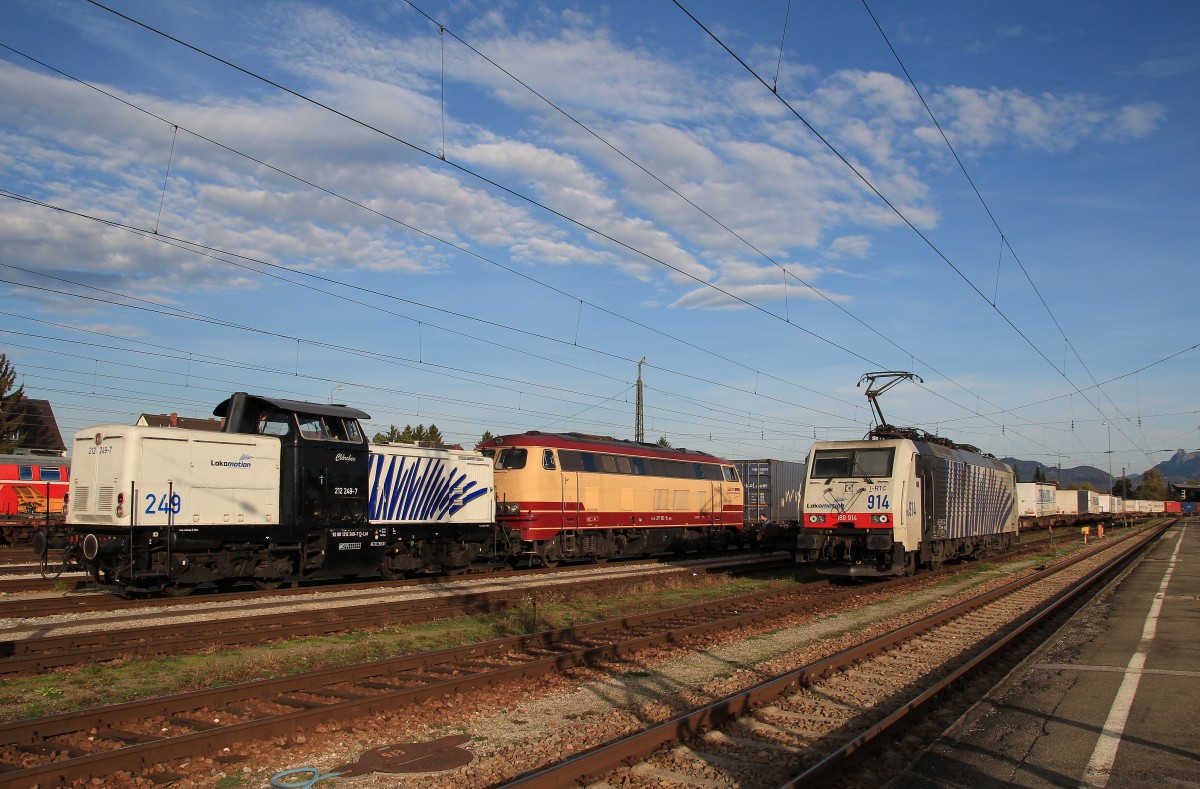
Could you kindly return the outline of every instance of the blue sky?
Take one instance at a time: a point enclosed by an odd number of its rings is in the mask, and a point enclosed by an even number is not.
[[[890,2],[519,2],[165,3],[112,0],[111,11],[81,0],[10,0],[0,38],[0,341],[31,396],[50,399],[66,436],[97,422],[132,422],[141,412],[205,416],[232,390],[357,405],[373,415],[369,428],[435,423],[449,439],[472,445],[481,434],[549,430],[632,437],[638,361],[644,357],[646,437],[736,458],[802,459],[813,438],[860,438],[872,421],[860,376],[875,370],[913,370],[925,382],[899,384],[881,400],[887,421],[934,431],[1002,456],[1139,473],[1179,449],[1200,449],[1197,360],[1200,8],[1178,3]]]

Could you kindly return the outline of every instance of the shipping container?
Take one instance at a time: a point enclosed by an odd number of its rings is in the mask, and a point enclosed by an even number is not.
[[[1016,483],[1019,516],[1023,518],[1038,518],[1056,514],[1056,485],[1049,483],[1030,482],[1026,483]]]
[[[1080,513],[1079,504],[1079,491],[1071,490],[1058,490],[1056,493],[1056,514],[1063,515],[1076,515]]]
[[[1099,493],[1092,491],[1082,490],[1078,492],[1078,514],[1082,515],[1089,514],[1098,514],[1102,512]]]
[[[1163,511],[1166,513],[1181,513],[1182,509],[1181,502],[1177,501],[1165,501],[1163,504]]]
[[[748,527],[760,524],[794,525],[800,522],[802,488],[805,477],[805,463],[769,459],[733,460],[743,484],[745,521]]]

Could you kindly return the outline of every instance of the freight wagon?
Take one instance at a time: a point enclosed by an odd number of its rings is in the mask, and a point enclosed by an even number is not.
[[[771,544],[782,538],[790,538],[802,521],[802,492],[805,474],[805,464],[796,462],[773,459],[732,460],[742,481],[744,490],[744,516],[747,533],[761,545]]]

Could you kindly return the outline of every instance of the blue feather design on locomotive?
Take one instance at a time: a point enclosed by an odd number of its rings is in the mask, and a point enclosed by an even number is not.
[[[445,521],[473,500],[487,493],[488,488],[473,481],[463,483],[468,475],[443,459],[371,454],[370,459],[370,490],[368,516],[371,521]]]

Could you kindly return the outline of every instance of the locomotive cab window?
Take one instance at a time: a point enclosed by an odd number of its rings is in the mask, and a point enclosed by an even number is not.
[[[313,440],[329,440],[331,437],[323,419],[319,416],[302,414],[298,414],[300,433],[303,438]]]
[[[279,412],[265,412],[259,417],[258,432],[259,434],[283,437],[288,435],[291,430],[291,419],[290,415]]]
[[[363,439],[360,427],[356,419],[314,415],[298,414],[300,433],[303,438],[312,440],[337,441],[361,443]]]
[[[890,477],[892,472],[894,448],[835,449],[817,450],[814,454],[811,475],[812,479],[829,479],[850,477],[861,478]]]
[[[30,465],[18,465],[18,479],[24,481],[33,481],[33,467]]]
[[[42,481],[61,481],[61,469],[58,467],[40,467],[40,476]]]
[[[544,469],[551,470],[555,470],[556,466],[554,454],[553,450],[545,449],[543,452],[543,457],[542,464]]]
[[[527,450],[524,448],[507,448],[500,451],[496,457],[495,468],[498,470],[510,470],[523,469],[527,461]]]

